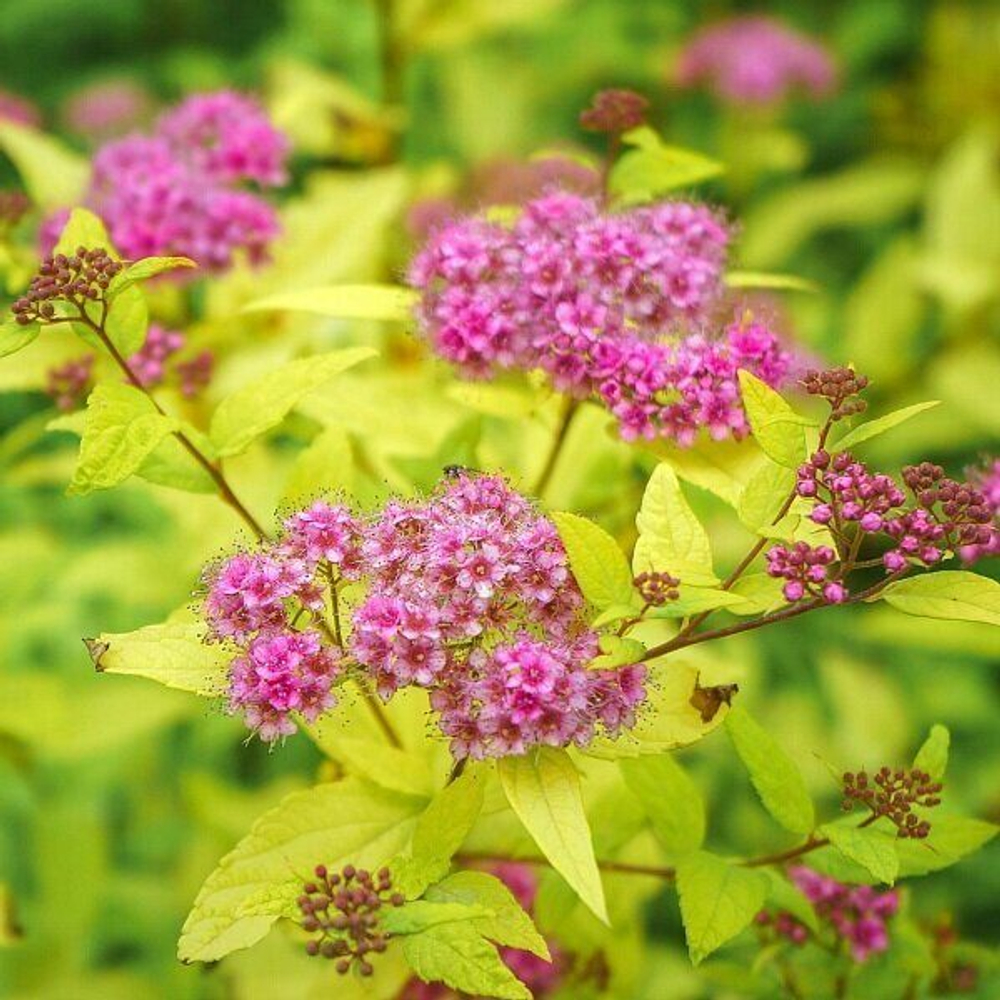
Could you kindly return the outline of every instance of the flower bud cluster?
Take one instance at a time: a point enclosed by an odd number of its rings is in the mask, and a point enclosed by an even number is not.
[[[967,470],[967,481],[979,490],[992,513],[992,530],[989,540],[985,542],[978,542],[961,546],[959,553],[963,562],[971,564],[987,556],[1000,556],[1000,459],[992,459],[984,463],[982,467]]]
[[[835,421],[865,412],[868,404],[859,397],[869,384],[867,376],[857,373],[852,368],[838,367],[822,371],[812,370],[803,375],[801,383],[809,394],[819,396],[827,401],[831,410],[831,418]]]
[[[831,577],[831,566],[836,560],[836,553],[828,546],[811,546],[805,542],[801,541],[789,546],[780,544],[772,547],[766,554],[766,572],[773,578],[784,579],[783,594],[786,600],[793,603],[807,597],[821,600],[829,604],[843,603],[848,598],[848,591],[840,580]]]
[[[847,943],[854,961],[862,963],[871,955],[886,951],[889,945],[887,922],[898,912],[899,896],[895,890],[881,892],[869,886],[849,886],[819,874],[803,865],[789,869],[789,875],[796,886],[808,899],[820,920],[831,929],[837,938]]]
[[[850,811],[857,802],[867,807],[875,817],[887,817],[897,828],[899,838],[925,839],[931,830],[931,823],[914,813],[913,807],[932,808],[940,804],[941,783],[932,781],[930,775],[918,769],[904,770],[884,766],[871,778],[865,770],[856,773],[848,772],[843,775],[843,810]]]
[[[0,225],[6,229],[17,225],[32,206],[30,200],[24,192],[16,190],[5,190],[0,192]]]
[[[384,906],[401,907],[405,902],[403,895],[393,891],[390,870],[384,867],[374,874],[347,864],[340,872],[329,872],[323,864],[314,869],[315,881],[306,882],[297,903],[302,916],[300,922],[304,931],[319,934],[307,943],[306,952],[311,956],[319,956],[336,961],[335,968],[339,974],[347,974],[355,964],[361,976],[369,977],[375,972],[369,956],[385,952],[389,934],[380,928],[380,912]]]
[[[87,302],[103,300],[112,280],[125,267],[122,262],[111,258],[105,249],[79,246],[73,255],[59,254],[45,258],[25,294],[14,302],[11,308],[17,323],[21,325],[51,322],[62,315],[60,307],[68,304],[80,308]]]
[[[554,525],[498,477],[460,471],[423,502],[390,501],[381,512],[361,521],[343,507],[318,503],[286,519],[280,539],[254,553],[239,553],[208,572],[204,610],[213,637],[235,643],[243,652],[231,669],[230,703],[268,741],[295,730],[292,711],[312,719],[331,702],[330,686],[349,664],[386,700],[403,687],[425,687],[456,758],[520,754],[537,745],[585,745],[600,731],[611,736],[634,723],[636,710],[645,697],[645,669],[639,663],[615,669],[586,669],[599,652],[598,637],[585,623],[583,597],[569,572],[567,557]],[[346,579],[364,584],[348,621],[324,628],[338,585]],[[295,632],[294,622],[302,615],[325,635]],[[304,647],[302,634],[315,636]]]
[[[600,132],[612,134],[626,132],[643,124],[650,103],[644,96],[634,91],[623,89],[606,89],[595,94],[590,107],[581,112],[579,119],[581,127],[589,131]]]
[[[775,938],[781,938],[798,947],[802,947],[808,942],[810,933],[809,928],[788,911],[780,911],[773,913],[766,910],[761,910],[756,914],[755,923],[758,928],[770,930]]]
[[[86,396],[91,386],[94,361],[94,356],[87,354],[49,369],[46,374],[45,393],[52,399],[59,410],[67,412],[76,408]]]
[[[648,607],[660,607],[669,602],[678,600],[680,596],[678,588],[681,581],[667,572],[642,572],[633,579],[633,585],[638,592],[641,598]]]
[[[677,83],[683,87],[708,86],[722,102],[735,105],[773,104],[784,100],[794,91],[802,89],[815,98],[824,96],[832,90],[837,75],[830,53],[819,44],[774,18],[759,16],[745,16],[730,19],[704,29],[688,42],[681,54],[675,72]]]
[[[265,188],[284,183],[289,142],[269,121],[264,111],[250,98],[224,91],[193,96],[160,118],[151,135],[134,134],[105,144],[94,156],[91,183],[83,201],[105,221],[115,246],[131,260],[156,255],[186,255],[214,273],[231,267],[238,253],[245,253],[252,264],[266,259],[268,245],[280,231],[274,209],[257,194],[240,186],[245,181]],[[45,225],[39,238],[50,239],[56,225]]]
[[[503,369],[544,370],[557,389],[577,397],[599,399],[617,419],[624,439],[667,437],[687,446],[705,428],[716,438],[743,437],[749,431],[740,399],[737,370],[748,369],[773,387],[790,372],[791,360],[769,328],[747,316],[730,326],[720,340],[679,335],[706,324],[719,296],[729,231],[709,208],[689,203],[664,203],[611,215],[602,212],[595,200],[556,190],[529,203],[510,227],[478,217],[461,219],[438,228],[411,266],[409,281],[422,294],[417,316],[424,334],[438,354],[460,367],[467,377],[488,377]]]

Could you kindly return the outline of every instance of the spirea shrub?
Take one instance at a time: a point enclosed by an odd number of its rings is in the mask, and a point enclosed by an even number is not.
[[[193,97],[161,116],[149,134],[116,139],[97,150],[77,207],[47,228],[51,247],[19,285],[0,335],[2,354],[51,349],[39,369],[53,428],[81,439],[67,492],[80,496],[128,483],[201,495],[195,525],[215,497],[232,520],[224,545],[192,532],[179,565],[204,567],[184,580],[195,598],[162,622],[86,640],[103,685],[132,674],[205,698],[268,746],[255,765],[266,770],[294,741],[315,743],[324,764],[268,809],[205,880],[180,934],[180,959],[214,964],[284,924],[273,961],[330,988],[401,998],[642,996],[655,948],[644,928],[675,888],[687,947],[695,965],[724,948],[752,989],[804,997],[804,982],[829,995],[872,970],[913,994],[967,969],[944,931],[919,927],[908,903],[918,877],[956,863],[993,838],[994,825],[960,813],[950,797],[948,730],[938,724],[906,760],[830,762],[831,795],[803,765],[835,744],[790,750],[751,714],[757,681],[740,674],[738,637],[821,612],[849,633],[875,603],[890,622],[908,614],[962,629],[1000,625],[1000,584],[979,569],[998,547],[996,459],[960,475],[927,455],[897,471],[872,458],[866,443],[916,418],[933,403],[883,413],[864,373],[820,359],[803,373],[803,351],[739,299],[741,287],[799,288],[795,278],[735,270],[737,221],[706,203],[673,195],[719,173],[707,158],[665,145],[649,123],[650,104],[628,91],[598,94],[581,123],[608,143],[606,162],[583,168],[600,192],[546,184],[506,209],[438,218],[408,264],[406,285],[303,286],[301,271],[265,270],[267,295],[218,278],[241,254],[263,266],[281,215],[259,192],[285,183],[290,146],[253,101],[231,92]],[[757,25],[773,57],[765,79],[747,80],[730,38],[702,44],[700,63],[745,99],[774,100],[792,83],[820,84],[818,55]],[[722,728],[762,812],[745,831],[741,804],[710,802],[676,750],[708,738]],[[405,324],[430,350],[426,360],[394,331],[357,342],[351,320]],[[293,330],[265,314],[308,311],[346,323]],[[325,196],[307,192],[287,215],[300,224]],[[937,965],[912,959],[933,946]],[[290,259],[315,262],[314,245]]]

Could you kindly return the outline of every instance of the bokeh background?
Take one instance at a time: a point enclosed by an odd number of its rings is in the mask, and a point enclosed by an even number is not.
[[[650,98],[652,122],[672,141],[726,161],[730,173],[700,190],[740,219],[738,263],[746,269],[790,272],[815,281],[820,291],[762,302],[809,351],[869,373],[876,413],[931,397],[943,406],[871,445],[869,458],[888,467],[928,457],[955,473],[997,451],[1000,437],[1000,179],[1000,12],[995,4],[913,0],[820,0],[752,5],[818,37],[836,56],[841,82],[829,98],[751,112],[672,85],[671,67],[682,44],[699,26],[749,5],[648,0],[430,0],[407,5],[422,11],[420,32],[405,53],[383,46],[376,16],[390,0],[4,0],[0,20],[0,88],[32,101],[47,128],[85,153],[93,144],[74,124],[72,101],[92,86],[126,82],[144,95],[135,123],[192,91],[234,86],[259,93],[296,144],[292,193],[331,177],[330,239],[344,241],[335,279],[393,279],[412,250],[411,205],[461,187],[471,204],[513,174],[509,163],[558,144],[588,145],[576,118],[597,88],[630,86]],[[173,958],[179,927],[202,880],[260,812],[315,775],[322,758],[303,738],[272,754],[220,711],[149,683],[97,677],[80,638],[155,622],[186,601],[224,516],[201,501],[140,485],[78,499],[62,495],[73,452],[70,439],[38,436],[53,409],[16,362],[0,365],[0,882],[9,886],[23,940],[0,948],[0,995],[29,998],[275,998],[295,995],[244,954],[217,968],[184,968]],[[877,610],[817,616],[730,646],[756,712],[805,763],[818,794],[836,795],[822,760],[847,768],[908,760],[933,721],[948,724],[954,739],[947,794],[970,813],[1000,821],[1000,643],[989,627],[907,619]],[[950,918],[964,938],[991,948],[1000,943],[1000,866],[996,848],[918,883],[910,905],[927,922]],[[768,847],[766,826],[723,740],[714,739],[684,755],[713,802],[713,839],[742,853]],[[740,972],[721,962],[689,970],[675,907],[664,902],[649,909],[678,998],[739,996]],[[723,556],[743,544],[708,498],[701,498]],[[9,187],[17,175],[4,163],[0,176]]]

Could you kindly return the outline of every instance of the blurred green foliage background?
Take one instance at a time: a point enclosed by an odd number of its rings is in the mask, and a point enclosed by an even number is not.
[[[794,104],[778,116],[745,116],[669,85],[673,53],[696,26],[744,5],[652,0],[443,0],[424,4],[435,16],[400,80],[405,119],[378,113],[381,79],[374,5],[365,0],[4,0],[0,18],[0,86],[37,101],[57,131],[62,102],[89,82],[124,77],[143,82],[165,103],[191,90],[231,86],[261,91],[297,139],[299,186],[316,164],[360,170],[383,155],[384,130],[401,130],[402,159],[424,189],[493,157],[522,157],[558,141],[582,142],[575,118],[597,88],[631,86],[651,98],[652,119],[670,140],[727,161],[731,173],[704,192],[740,219],[739,267],[794,273],[817,281],[822,291],[775,302],[788,328],[817,354],[871,374],[874,412],[932,397],[944,405],[873,445],[868,457],[888,467],[928,457],[956,473],[999,445],[1000,393],[998,120],[1000,13],[995,5],[914,0],[775,2],[757,5],[819,36],[837,54],[843,79],[838,93],[822,105]],[[313,776],[322,758],[303,738],[271,754],[235,721],[183,695],[141,682],[97,677],[79,638],[154,622],[185,601],[227,517],[208,502],[135,485],[77,500],[62,496],[70,445],[33,439],[51,413],[41,395],[0,374],[0,565],[0,880],[11,888],[24,941],[0,951],[0,995],[37,998],[196,997],[281,998],[292,995],[244,954],[215,969],[181,967],[173,957],[178,930],[202,879],[262,810]],[[950,726],[954,740],[947,795],[969,812],[1000,821],[1000,643],[988,627],[905,619],[875,611],[817,616],[728,646],[754,710],[803,761],[817,791],[834,804],[836,790],[820,758],[849,769],[908,760],[933,721]],[[1000,869],[995,848],[920,883],[911,906],[929,921],[950,912],[964,937],[992,946],[1000,943]],[[684,754],[713,802],[713,840],[746,852],[769,847],[764,819],[724,742],[716,737]],[[689,970],[674,905],[649,910],[675,998],[735,996],[739,973],[722,960]],[[318,135],[312,123],[328,98],[371,110],[371,133]],[[388,279],[409,253],[401,203],[389,212],[388,251],[378,265]],[[742,542],[717,511],[717,550],[735,556]],[[346,265],[342,277],[372,276],[368,263]]]

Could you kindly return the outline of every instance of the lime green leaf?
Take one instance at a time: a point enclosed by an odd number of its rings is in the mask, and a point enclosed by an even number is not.
[[[688,504],[675,473],[668,463],[659,463],[647,484],[636,523],[639,534],[633,556],[633,569],[636,574],[647,571],[669,572],[689,584],[711,586],[719,582],[713,571],[711,548],[707,533]]]
[[[115,486],[133,474],[163,439],[179,427],[178,422],[157,412],[149,399],[140,391],[130,386],[117,383],[100,383],[91,394],[88,401],[78,464],[68,488],[68,493],[81,495]]]
[[[861,866],[877,880],[890,885],[894,883],[899,873],[899,861],[896,850],[897,839],[895,835],[873,827],[862,827],[837,824],[826,824],[820,828],[820,833],[829,839],[833,847],[849,860]]]
[[[769,457],[780,465],[794,469],[803,462],[806,454],[804,427],[809,425],[810,421],[794,412],[781,395],[748,371],[740,370],[738,374],[743,401],[755,440]]]
[[[80,245],[89,249],[98,248],[107,250],[114,259],[119,259],[111,244],[107,230],[102,220],[87,208],[73,208],[54,248],[53,253],[73,256]]]
[[[78,202],[83,197],[90,170],[87,159],[73,152],[57,140],[34,129],[5,120],[0,122],[0,148],[14,164],[33,202],[48,211],[63,208]]]
[[[485,939],[471,923],[454,922],[431,927],[421,933],[403,937],[402,946],[407,963],[424,982],[442,982],[456,990],[472,995],[502,998],[502,1000],[531,1000],[531,993],[514,975],[500,958],[495,946]]]
[[[647,618],[656,619],[667,619],[687,617],[704,611],[727,607],[735,607],[744,603],[744,598],[731,592],[715,588],[688,586],[682,583],[678,588],[679,596],[677,600],[671,601],[660,607],[652,609],[647,613]]]
[[[607,914],[602,884],[594,854],[590,831],[583,805],[579,776],[575,766],[565,751],[546,747],[523,756],[501,758],[498,762],[498,773],[510,805],[545,856],[598,918],[607,924]]]
[[[453,902],[484,907],[493,913],[488,917],[479,917],[474,920],[474,926],[483,936],[500,945],[529,951],[549,962],[550,956],[548,946],[530,918],[504,883],[497,878],[484,872],[466,870],[454,873],[428,889],[424,898],[436,902]]]
[[[820,289],[815,282],[794,275],[754,271],[737,270],[726,273],[724,277],[726,285],[732,288],[740,288],[785,290],[815,293]]]
[[[12,321],[0,325],[0,357],[5,357],[13,354],[30,344],[38,337],[41,327],[36,323],[21,325]]]
[[[255,439],[278,424],[302,397],[318,388],[338,374],[375,355],[375,351],[366,347],[355,347],[295,360],[237,390],[221,402],[212,417],[210,436],[221,458],[240,453]]]
[[[436,795],[417,821],[410,850],[410,856],[404,859],[399,886],[407,895],[418,895],[432,882],[438,881],[447,873],[452,857],[459,849],[482,811],[484,792],[484,776],[480,768],[472,765],[457,779],[446,786]]]
[[[243,311],[304,311],[334,318],[380,320],[404,322],[411,318],[420,295],[411,289],[399,286],[371,284],[365,285],[349,285],[345,284],[273,294],[254,301],[245,306]]]
[[[794,469],[768,461],[760,467],[747,483],[741,494],[737,508],[738,515],[743,524],[752,531],[759,532],[773,525],[782,507],[793,491],[796,481],[796,473]]]
[[[698,851],[680,859],[676,867],[676,878],[681,912],[690,956],[695,965],[742,931],[760,911],[767,894],[768,880],[763,873],[735,866],[710,852]]]
[[[419,933],[429,928],[457,921],[469,921],[493,917],[493,911],[480,905],[469,905],[457,902],[433,902],[421,900],[414,900],[402,906],[384,910],[380,922],[382,927],[393,935],[407,935]]]
[[[340,427],[330,427],[319,433],[297,457],[284,489],[283,501],[290,503],[310,501],[317,496],[341,491],[352,494],[354,482],[354,460],[349,435]]]
[[[880,418],[860,425],[852,430],[832,446],[833,451],[843,451],[851,449],[861,443],[888,431],[917,415],[939,405],[939,401],[927,401],[902,408],[894,411]]]
[[[382,742],[345,735],[341,732],[324,729],[322,737],[316,739],[325,753],[342,764],[349,773],[362,777],[383,788],[406,794],[426,797],[431,794],[434,781],[426,760],[416,754],[406,752]]]
[[[764,873],[768,876],[769,884],[767,898],[774,908],[789,912],[807,927],[818,932],[819,926],[815,910],[803,894],[780,872],[772,868],[765,868]]]
[[[601,636],[599,642],[601,653],[587,664],[588,669],[611,669],[628,664],[633,664],[641,661],[646,651],[646,647],[640,642],[632,638],[608,634]]]
[[[889,585],[874,599],[883,598],[893,607],[907,614],[923,617],[955,620],[1000,625],[1000,583],[990,578],[966,571],[941,571],[903,579]]]
[[[773,610],[787,603],[782,594],[783,581],[761,572],[744,575],[730,588],[733,595],[741,598],[741,603],[730,606],[731,613],[741,616],[763,614]]]
[[[698,441],[684,449],[665,441],[650,442],[647,447],[661,459],[668,462],[680,478],[687,482],[713,493],[726,503],[735,508],[746,484],[759,467],[762,459],[761,450],[751,437],[741,441]]]
[[[198,266],[192,259],[182,256],[155,256],[141,259],[126,266],[112,281],[108,290],[108,298],[113,299],[125,290],[138,282],[150,279],[171,270],[194,268]]]
[[[164,439],[143,461],[134,474],[151,483],[188,492],[213,494],[217,491],[217,485],[208,473],[191,455],[175,435]],[[181,429],[187,438],[195,443],[201,452],[212,460],[216,457],[213,446],[206,436],[188,424],[182,422]]]
[[[597,608],[602,609],[615,604],[628,604],[633,597],[632,574],[626,557],[613,537],[595,523],[583,517],[570,513],[556,512],[550,516],[556,525],[569,559],[572,572],[586,599]]]
[[[634,148],[622,154],[612,169],[609,179],[609,190],[623,205],[650,201],[665,192],[694,185],[721,175],[725,171],[722,164],[693,151],[665,144],[651,128],[643,126],[625,134],[623,141]]]
[[[181,961],[214,961],[238,949],[248,947],[261,939],[279,916],[294,916],[303,875],[321,862],[334,871],[348,864],[376,870],[398,852],[412,832],[418,800],[384,791],[352,777],[288,795],[278,806],[263,815],[206,880],[183,927],[178,952]]]
[[[814,807],[801,774],[794,762],[765,730],[740,706],[735,706],[726,718],[726,728],[736,750],[750,774],[751,780],[766,809],[784,827],[793,833],[808,834],[815,824]]]
[[[204,626],[200,623],[181,621],[169,621],[125,633],[103,633],[95,640],[88,640],[88,647],[97,670],[104,673],[133,675],[154,680],[166,686],[208,697],[219,697],[226,689],[228,667],[233,655],[221,645],[207,642]]]
[[[913,767],[929,774],[933,782],[940,782],[945,773],[948,760],[950,740],[949,730],[944,725],[934,724],[931,729],[929,736],[919,750],[913,762]]]
[[[992,823],[965,816],[943,815],[933,817],[929,836],[924,840],[914,839],[899,840],[896,846],[899,860],[899,877],[923,875],[946,868],[985,845],[996,835],[998,827]]]
[[[705,833],[705,808],[700,791],[687,773],[669,754],[621,760],[619,766],[628,788],[640,801],[652,824],[654,832],[669,853],[678,856],[701,849]]]

